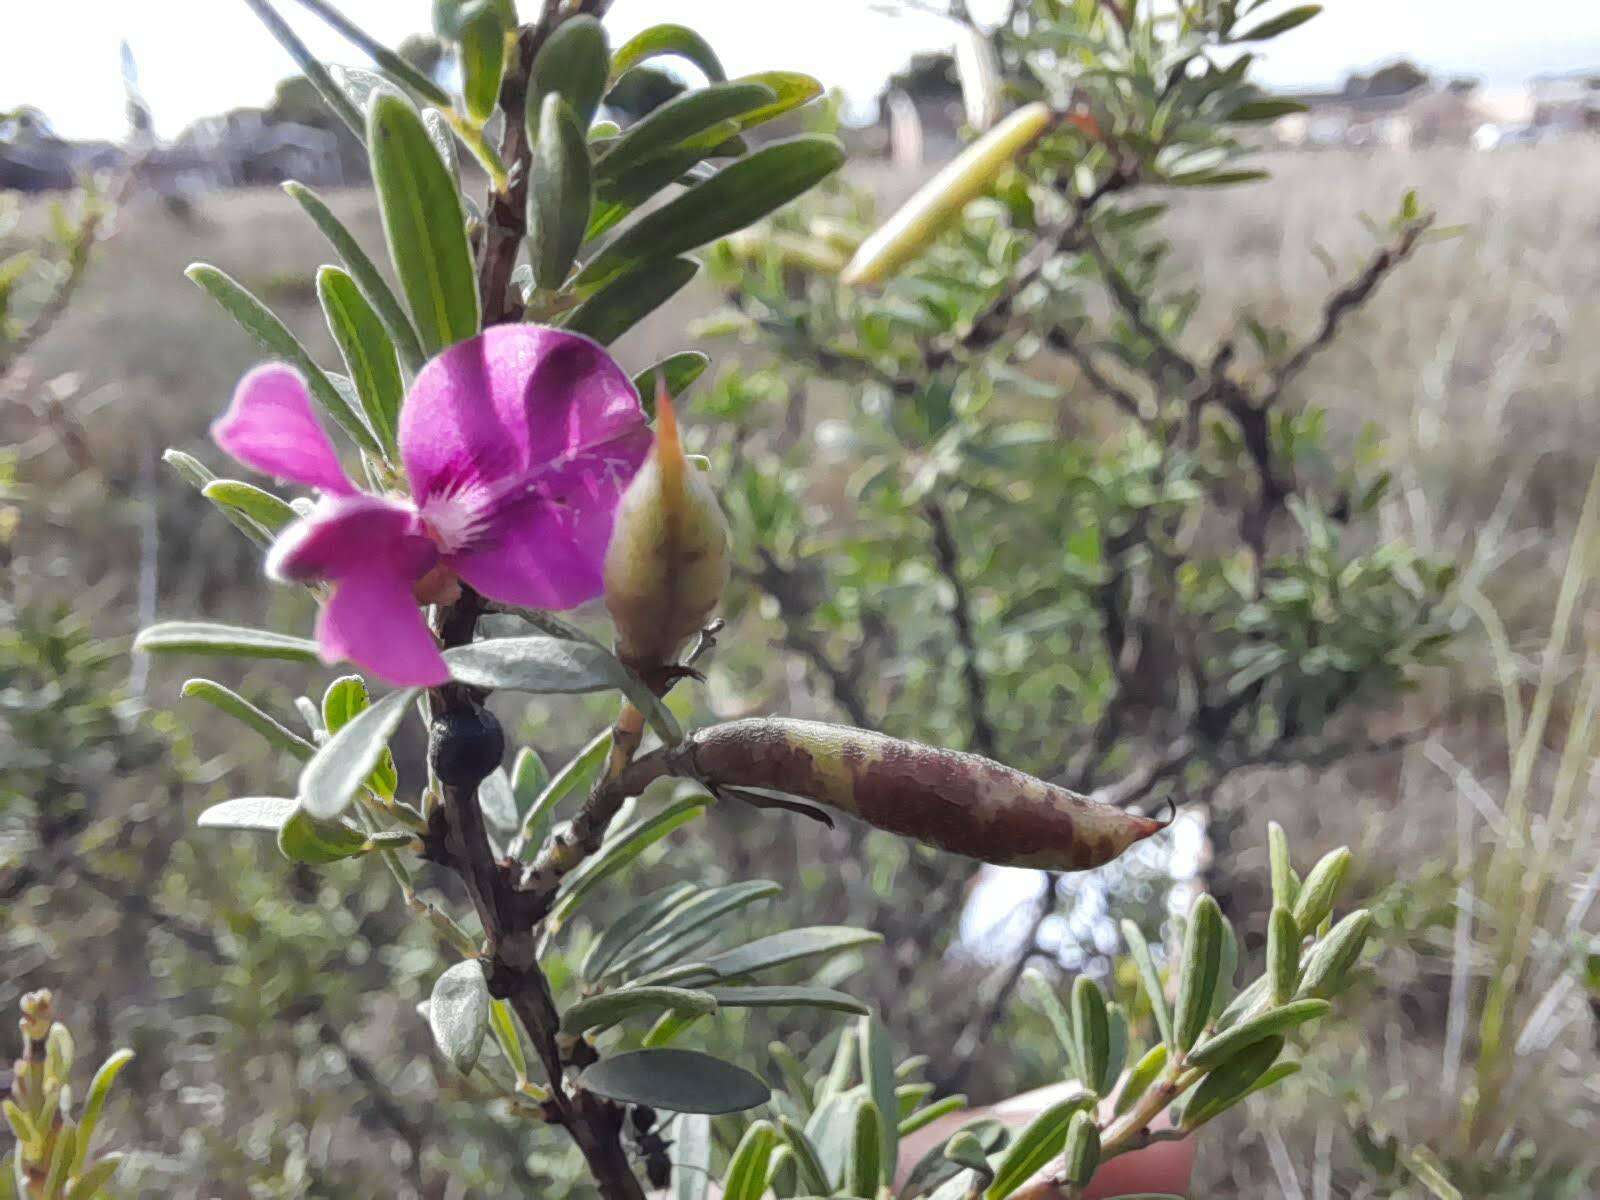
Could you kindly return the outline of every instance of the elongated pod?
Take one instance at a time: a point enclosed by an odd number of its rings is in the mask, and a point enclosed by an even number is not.
[[[690,764],[707,784],[771,789],[789,793],[856,816],[875,827],[955,853],[994,864],[1066,871],[1086,870],[1109,863],[1132,845],[1166,827],[1161,821],[1128,813],[976,755],[940,749],[853,728],[799,720],[758,717],[700,729],[691,736],[685,750]]]

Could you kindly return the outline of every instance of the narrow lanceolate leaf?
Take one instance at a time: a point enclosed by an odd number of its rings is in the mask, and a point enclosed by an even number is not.
[[[596,166],[597,178],[611,179],[649,159],[668,153],[687,142],[711,132],[718,140],[737,130],[729,120],[777,102],[777,94],[761,83],[721,83],[683,93],[655,109],[613,142]]]
[[[1180,1126],[1186,1133],[1225,1111],[1244,1098],[1272,1065],[1284,1047],[1284,1038],[1275,1036],[1257,1042],[1240,1052],[1202,1080],[1185,1106]]]
[[[407,315],[377,266],[316,192],[292,180],[284,185],[284,190],[299,203],[333,247],[348,271],[382,321],[403,364],[413,375],[426,360],[415,332]]]
[[[313,817],[302,809],[297,809],[278,831],[277,842],[280,852],[290,861],[310,865],[323,865],[362,855],[373,848],[366,835],[345,822],[338,820],[324,821]]]
[[[151,626],[140,632],[133,645],[133,650],[151,653],[192,653],[230,657],[269,659],[310,663],[318,661],[318,648],[314,641],[262,630],[197,621],[171,621]]]
[[[984,1193],[984,1200],[1001,1200],[1019,1188],[1048,1162],[1062,1152],[1071,1120],[1075,1114],[1091,1107],[1095,1101],[1092,1093],[1084,1091],[1054,1104],[1038,1115],[1016,1137],[996,1166],[994,1178]]]
[[[619,1022],[646,1012],[656,1013],[665,1010],[676,1013],[704,1015],[717,1011],[718,1001],[707,991],[668,987],[646,986],[621,989],[590,997],[571,1006],[562,1014],[561,1031],[571,1034],[579,1034],[589,1029],[609,1027]]]
[[[710,365],[709,357],[697,351],[686,351],[671,355],[634,376],[633,383],[648,416],[654,419],[654,399],[659,383],[664,384],[668,395],[675,401],[696,381]]]
[[[611,968],[612,973],[625,974],[647,973],[682,958],[717,935],[721,921],[730,914],[781,892],[781,885],[767,880],[750,880],[705,890],[676,906],[651,928],[643,931],[621,950]]]
[[[312,395],[342,429],[365,450],[375,455],[381,455],[381,450],[372,433],[300,342],[261,301],[225,272],[209,264],[195,263],[184,273],[209,295],[268,353],[289,363],[302,374]]]
[[[630,946],[637,937],[651,930],[696,890],[691,884],[679,883],[669,885],[648,895],[609,924],[586,955],[579,974],[587,980],[597,980],[606,973],[617,956]]]
[[[672,257],[748,226],[804,193],[838,169],[845,159],[842,146],[832,137],[809,135],[770,145],[726,167],[716,175],[642,217],[607,245],[578,276],[580,285],[594,289],[646,261]]]
[[[1195,902],[1191,910],[1185,938],[1183,961],[1180,968],[1178,996],[1173,1019],[1175,1050],[1186,1053],[1199,1038],[1211,1013],[1212,1003],[1220,976],[1223,938],[1221,910],[1210,895],[1202,894]]]
[[[75,1169],[81,1169],[94,1134],[102,1117],[110,1090],[119,1074],[135,1057],[133,1050],[123,1048],[116,1051],[99,1067],[91,1082],[80,1121],[75,1157]]]
[[[463,23],[456,38],[462,77],[462,95],[467,114],[479,127],[488,120],[495,110],[506,58],[506,37],[500,14],[493,5],[482,5]]]
[[[234,480],[216,479],[202,487],[202,495],[220,509],[243,515],[270,535],[274,535],[300,518],[287,502],[265,490],[245,482]]]
[[[1212,1069],[1227,1061],[1246,1048],[1269,1037],[1286,1033],[1302,1024],[1324,1017],[1332,1008],[1327,1000],[1308,999],[1293,1002],[1270,1010],[1196,1045],[1187,1056],[1188,1065],[1204,1069]]]
[[[1038,101],[1019,109],[975,141],[927,183],[880,228],[860,246],[841,278],[848,285],[866,286],[884,282],[920,255],[967,204],[992,187],[1003,169],[1035,143],[1052,125],[1056,117],[1048,105]]]
[[[712,1144],[710,1118],[703,1114],[686,1114],[677,1121],[669,1153],[672,1165],[672,1180],[669,1200],[707,1200],[711,1180]]]
[[[1108,1096],[1121,1076],[1126,1063],[1129,1050],[1129,1021],[1121,1005],[1115,1002],[1107,1005],[1109,1048],[1106,1066],[1098,1092],[1102,1096]]]
[[[1095,981],[1081,975],[1075,979],[1072,994],[1073,1031],[1077,1044],[1077,1058],[1083,1069],[1082,1084],[1098,1094],[1104,1094],[1109,1082],[1105,1078],[1110,1060],[1110,1041],[1109,1022],[1104,995]]]
[[[619,48],[610,63],[610,82],[614,83],[628,70],[653,57],[668,55],[686,58],[700,68],[712,82],[720,82],[727,78],[718,57],[706,40],[688,27],[678,24],[660,24],[646,29]]]
[[[798,72],[770,71],[743,76],[732,82],[739,84],[760,84],[773,92],[775,97],[773,102],[743,113],[734,118],[734,122],[741,131],[750,129],[774,119],[808,103],[822,94],[822,84],[813,77]]]
[[[847,1193],[855,1197],[873,1197],[877,1195],[887,1161],[884,1157],[884,1130],[889,1126],[879,1105],[872,1100],[863,1098],[856,1106],[849,1154],[847,1160]]]
[[[1229,40],[1235,42],[1262,41],[1275,38],[1314,18],[1321,12],[1322,6],[1318,4],[1309,4],[1296,7],[1267,20],[1245,32],[1232,36]]]
[[[379,92],[373,96],[367,116],[368,140],[374,183],[392,260],[425,351],[430,355],[478,333],[480,314],[477,287],[461,202],[456,184],[417,112],[406,101]]]
[[[802,1128],[788,1117],[780,1117],[779,1124],[780,1133],[795,1159],[802,1188],[807,1192],[824,1195],[832,1190],[831,1182],[815,1145]]]
[[[199,817],[196,822],[198,827],[252,830],[276,833],[295,813],[299,806],[293,799],[273,797],[245,797],[226,801],[210,806]]]
[[[1359,959],[1374,923],[1370,912],[1364,909],[1352,912],[1330,930],[1328,934],[1315,944],[1307,958],[1302,978],[1296,994],[1302,998],[1332,998],[1347,985],[1349,973]]]
[[[445,653],[454,679],[470,686],[499,690],[512,690],[540,694],[573,694],[606,690],[616,686],[617,660],[600,646],[550,637],[492,639],[454,648]]]
[[[324,820],[334,819],[343,812],[382,759],[389,739],[403,718],[416,689],[403,689],[389,694],[366,710],[329,738],[302,770],[299,782],[299,799],[309,814]]]
[[[765,1103],[771,1093],[765,1083],[744,1069],[702,1053],[684,1049],[644,1049],[611,1056],[585,1069],[576,1082],[579,1087],[619,1103],[637,1104],[672,1112],[716,1115],[742,1111]]]
[[[838,926],[816,926],[789,930],[764,937],[709,957],[704,964],[712,978],[734,980],[790,963],[829,955],[882,941],[881,934],[857,928]]]
[[[662,1012],[659,1017],[641,1041],[642,1047],[661,1047],[670,1045],[682,1034],[705,1017],[705,1013],[668,1010]]]
[[[1300,885],[1293,869],[1286,833],[1278,822],[1273,821],[1268,823],[1268,841],[1271,885],[1274,905],[1287,907],[1292,911],[1297,899]]]
[[[609,345],[685,287],[699,270],[699,264],[690,259],[676,258],[642,267],[611,282],[577,307],[563,323],[563,328],[583,334],[604,345]]]
[[[1085,1110],[1073,1114],[1069,1127],[1063,1154],[1064,1162],[1064,1176],[1070,1182],[1081,1186],[1089,1181],[1099,1163],[1100,1147],[1099,1131],[1093,1115]]]
[[[482,964],[478,960],[470,959],[453,966],[440,975],[433,988],[428,1009],[429,1026],[440,1053],[462,1073],[470,1072],[477,1063],[489,1025],[491,1000]]]
[[[1042,973],[1030,968],[1024,974],[1024,982],[1047,1017],[1060,1045],[1068,1060],[1068,1071],[1071,1077],[1081,1081],[1087,1073],[1080,1057],[1079,1041],[1075,1032],[1071,1016],[1050,982]]]
[[[326,265],[317,272],[317,289],[328,327],[342,355],[366,420],[392,461],[396,455],[398,419],[404,391],[396,349],[378,313],[348,272]]]
[[[566,878],[551,911],[549,920],[551,928],[557,928],[574,912],[584,899],[600,882],[633,862],[648,848],[669,835],[679,827],[702,814],[710,802],[709,796],[693,796],[670,804],[654,815],[639,820],[606,841],[597,853]]]
[[[1299,964],[1302,938],[1297,923],[1289,909],[1280,904],[1274,907],[1269,918],[1267,964],[1270,991],[1274,1005],[1286,1004],[1294,995],[1299,983]]]
[[[832,989],[819,987],[768,985],[754,985],[733,987],[706,987],[705,992],[714,998],[720,1008],[807,1007],[850,1014],[863,1015],[868,1011],[866,1005],[848,994]]]
[[[580,128],[588,130],[606,87],[608,44],[602,24],[595,17],[585,15],[563,21],[541,47],[531,69],[528,102],[530,117],[536,118],[547,95],[558,94],[567,102]],[[536,137],[539,131],[535,126],[528,131]]]
[[[893,1048],[887,1029],[876,1015],[862,1016],[859,1026],[861,1053],[864,1081],[869,1096],[880,1117],[878,1125],[880,1143],[878,1160],[891,1174],[898,1155],[898,1109]],[[871,1190],[858,1194],[871,1195]]]
[[[513,856],[519,855],[528,845],[538,846],[542,843],[552,823],[555,810],[564,799],[585,785],[609,753],[611,733],[607,728],[590,740],[581,751],[558,770],[535,799],[524,815],[522,828],[513,847]]]
[[[198,678],[188,680],[183,686],[180,694],[185,698],[198,698],[247,725],[277,749],[284,750],[302,760],[310,758],[315,751],[314,745],[280,723],[270,715],[223,685],[207,679]]]
[[[1324,856],[1307,874],[1297,896],[1293,909],[1295,919],[1302,936],[1310,936],[1331,912],[1338,894],[1351,868],[1353,857],[1348,847],[1341,847]]]
[[[897,1133],[903,1138],[907,1137],[937,1120],[952,1113],[964,1110],[968,1103],[968,1098],[964,1093],[945,1097],[914,1111],[900,1120]]]
[[[324,730],[330,734],[336,733],[370,707],[370,696],[364,680],[358,675],[346,675],[330,684],[322,699],[321,712]],[[392,753],[386,748],[366,783],[368,787],[385,799],[392,799],[398,786],[398,776]]]
[[[1116,1116],[1126,1112],[1140,1099],[1165,1067],[1168,1056],[1167,1042],[1163,1041],[1155,1044],[1142,1056],[1129,1073],[1118,1094],[1114,1109]]]
[[[1227,1006],[1234,996],[1239,954],[1237,936],[1230,921],[1224,916],[1221,920],[1222,944],[1217,983],[1208,1014],[1208,1023],[1216,1018]]]
[[[584,132],[564,98],[554,93],[546,96],[537,117],[538,135],[532,154],[527,205],[527,222],[531,264],[536,286],[552,291],[562,287],[584,240],[593,198],[589,155]]]
[[[723,1178],[722,1191],[723,1200],[757,1200],[766,1190],[769,1164],[778,1142],[777,1132],[770,1122],[758,1119],[747,1128],[732,1156]]]

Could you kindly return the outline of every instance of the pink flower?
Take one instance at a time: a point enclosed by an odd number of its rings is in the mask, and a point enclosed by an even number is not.
[[[269,475],[322,490],[315,511],[282,531],[267,560],[268,575],[281,580],[332,584],[316,635],[324,661],[350,661],[399,686],[433,686],[450,678],[441,651],[418,606],[417,584],[458,577],[493,601],[546,609],[571,608],[601,594],[603,562],[618,499],[646,457],[652,437],[629,377],[599,345],[579,335],[529,325],[506,325],[450,347],[427,364],[413,382],[401,413],[397,442],[410,496],[360,492],[347,478],[298,373],[278,363],[257,367],[242,380],[227,411],[211,428],[217,445],[239,461]]]

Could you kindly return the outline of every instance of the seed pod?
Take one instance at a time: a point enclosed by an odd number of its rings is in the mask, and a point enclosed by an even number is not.
[[[1073,1117],[1068,1130],[1064,1154],[1066,1179],[1073,1184],[1082,1185],[1088,1182],[1099,1163],[1100,1151],[1099,1131],[1093,1115],[1087,1111],[1079,1111]]]
[[[1223,917],[1215,899],[1208,894],[1201,894],[1192,907],[1186,933],[1178,996],[1174,1016],[1174,1036],[1178,1052],[1187,1052],[1197,1041],[1209,1017],[1221,970],[1223,939]]]
[[[845,284],[858,286],[880,284],[923,252],[945,226],[970,202],[991,187],[1002,170],[1032,145],[1054,123],[1055,115],[1048,105],[1039,101],[1019,109],[971,144],[912,197],[886,223],[860,246],[841,278]]]
[[[1289,910],[1280,904],[1273,908],[1269,921],[1267,963],[1273,1004],[1281,1006],[1293,997],[1299,981],[1299,962],[1301,937],[1298,926]]]
[[[604,565],[605,603],[615,623],[618,657],[648,678],[651,671],[672,663],[682,642],[702,629],[721,597],[730,573],[727,525],[713,492],[684,457],[671,400],[663,381],[658,381],[656,444],[620,501]]]
[[[1293,910],[1296,922],[1302,935],[1309,936],[1332,910],[1336,897],[1352,865],[1352,854],[1346,846],[1326,854],[1309,872],[1300,888]]]
[[[1160,820],[1135,816],[976,755],[945,750],[848,727],[779,718],[739,720],[702,729],[689,736],[685,752],[701,778],[713,786],[752,787],[783,791],[855,816],[880,829],[951,852],[995,864],[1064,871],[1085,870],[1107,864],[1137,842],[1166,828]]]
[[[1296,996],[1329,999],[1344,988],[1349,972],[1359,958],[1369,935],[1373,921],[1371,913],[1363,909],[1349,914],[1314,946],[1308,958]]]

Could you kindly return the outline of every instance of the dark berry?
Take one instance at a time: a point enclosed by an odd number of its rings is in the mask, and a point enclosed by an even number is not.
[[[469,710],[451,712],[434,720],[430,732],[430,762],[436,775],[442,784],[453,787],[475,787],[499,766],[504,755],[505,741],[502,728],[496,717],[488,709],[476,707]]]

